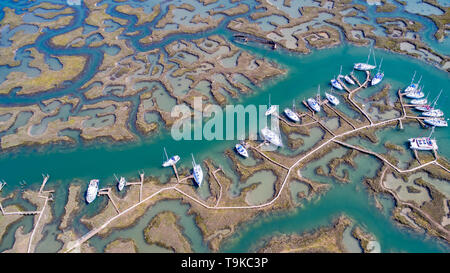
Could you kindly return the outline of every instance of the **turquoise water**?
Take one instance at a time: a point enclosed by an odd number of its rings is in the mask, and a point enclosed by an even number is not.
[[[76,179],[83,182],[82,192],[86,190],[88,180],[94,177],[101,179],[101,186],[113,185],[113,173],[135,180],[138,170],[144,170],[147,175],[158,176],[165,182],[172,174],[172,170],[159,168],[163,157],[162,147],[167,147],[170,153],[177,153],[182,157],[179,166],[190,168],[190,153],[194,153],[198,163],[209,157],[229,171],[230,163],[223,155],[223,151],[233,147],[236,141],[174,141],[167,130],[162,127],[161,132],[150,137],[140,137],[136,142],[126,143],[82,142],[72,145],[50,145],[43,147],[22,148],[0,153],[0,177],[9,183],[4,189],[2,195],[20,189],[19,182],[25,180],[29,187],[37,188],[41,181],[41,173],[51,174],[48,189],[59,185],[55,197],[59,200],[54,204],[56,217],[62,216],[67,186]],[[375,235],[381,246],[383,252],[449,252],[449,247],[425,235],[410,232],[399,228],[390,218],[390,211],[380,211],[375,208],[373,198],[369,196],[361,181],[364,176],[374,175],[378,161],[368,157],[361,157],[363,164],[355,171],[349,170],[352,182],[344,185],[328,181],[332,186],[331,190],[320,198],[304,204],[302,208],[290,213],[276,213],[260,217],[251,223],[243,225],[237,235],[225,243],[223,251],[250,252],[269,237],[283,232],[300,232],[328,224],[337,215],[344,213]],[[316,51],[309,55],[297,55],[284,50],[272,51],[252,45],[235,44],[242,49],[274,62],[288,70],[287,74],[265,82],[262,87],[256,87],[253,94],[241,97],[233,102],[245,105],[266,105],[270,93],[272,104],[279,104],[281,109],[292,106],[292,98],[296,99],[298,109],[302,107],[298,102],[315,94],[319,83],[327,91],[330,78],[338,72],[341,64],[345,74],[351,71],[353,63],[366,60],[367,48],[345,44],[331,49]],[[398,88],[403,88],[408,84],[414,71],[423,76],[422,82],[431,98],[436,96],[441,88],[448,86],[449,74],[415,59],[375,49],[376,58],[383,57],[384,83],[390,83],[393,87],[390,97],[394,98]],[[57,49],[53,54],[87,54],[91,61],[87,71],[71,86],[42,97],[47,98],[75,93],[95,72],[101,63],[104,49],[100,48],[88,49]],[[72,25],[60,30],[48,32],[39,38],[36,46],[46,52],[55,51],[46,43],[51,37],[77,28],[83,24],[81,18],[87,14],[84,6],[75,7],[77,18]],[[139,50],[146,50],[153,47],[162,47],[179,38],[188,39],[206,37],[212,34],[220,34],[230,39],[233,34],[222,25],[219,29],[198,34],[170,37],[159,44],[144,47],[136,43],[142,35],[133,38],[132,43]],[[192,242],[195,251],[207,251],[200,241],[199,232],[188,216],[181,221],[186,235]],[[79,215],[74,221],[74,228],[81,233],[88,231],[78,220],[84,214],[93,215],[107,204],[104,198],[89,207],[82,203]],[[441,155],[450,158],[450,147],[441,144],[449,143],[449,128],[438,128],[435,132]],[[48,226],[49,235],[36,250],[41,251],[56,251],[59,246],[51,236],[56,226]],[[43,98],[37,96],[23,97],[4,97],[0,98],[1,104],[35,103]],[[132,229],[118,232],[113,236],[136,238],[142,242],[141,234]],[[162,203],[161,208],[169,208],[182,216],[187,208],[176,203]],[[0,245],[0,251],[12,247],[14,232],[10,230]],[[92,242],[99,251],[107,244],[95,236]],[[447,105],[450,101],[448,96],[442,95],[439,105]],[[32,221],[27,218],[13,226],[18,226],[23,222],[29,230]],[[139,226],[150,220],[153,214],[149,212]],[[311,171],[309,179],[323,181],[323,177],[315,177]],[[411,132],[429,134],[426,130],[417,128]],[[389,135],[398,133],[389,131],[382,137],[389,140]],[[117,17],[127,17],[108,8]],[[373,92],[375,86],[360,92]]]

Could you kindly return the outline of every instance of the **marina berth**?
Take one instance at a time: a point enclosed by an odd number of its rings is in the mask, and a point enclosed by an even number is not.
[[[90,180],[90,181],[87,192],[86,193],[86,201],[88,204],[95,200],[98,192],[99,186],[98,188],[99,180],[97,179],[92,179],[94,180]]]

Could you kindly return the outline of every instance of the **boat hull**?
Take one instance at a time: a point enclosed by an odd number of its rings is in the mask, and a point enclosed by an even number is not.
[[[320,112],[321,110],[320,106],[315,99],[308,98],[307,102],[310,108],[316,112]]]
[[[300,120],[297,114],[291,110],[290,109],[286,109],[285,108],[284,113],[290,120],[295,122],[299,122]]]
[[[432,126],[441,127],[447,127],[448,125],[448,124],[445,120],[437,119],[429,118],[431,119],[424,119],[424,123],[425,123]]]
[[[354,69],[362,71],[372,70],[372,69],[376,68],[376,66],[364,63],[357,63],[354,65]]]

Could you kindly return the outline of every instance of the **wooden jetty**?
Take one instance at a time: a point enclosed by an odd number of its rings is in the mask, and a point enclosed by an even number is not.
[[[109,199],[113,205],[117,213],[120,214],[120,212],[118,208],[110,194],[111,188],[103,188],[105,189],[100,189],[98,193],[98,195],[106,195]]]
[[[330,109],[337,115],[345,121],[354,129],[356,129],[356,126],[351,123],[347,118],[337,111],[327,103],[323,104],[328,107]]]
[[[42,174],[43,178],[43,181],[39,191],[40,195],[42,193],[43,189],[45,186],[50,176],[49,175],[49,174],[46,175]]]

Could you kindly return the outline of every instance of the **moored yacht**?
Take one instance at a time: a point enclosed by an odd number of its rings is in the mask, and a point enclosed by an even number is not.
[[[445,114],[439,109],[432,109],[432,110],[421,113],[422,116],[429,117],[441,117]]]
[[[295,122],[299,122],[300,120],[298,116],[295,112],[295,99],[293,102],[293,106],[292,110],[289,108],[285,108],[284,110],[284,114],[291,120]]]
[[[442,92],[442,90],[440,90],[440,92],[436,98],[435,99],[431,107],[430,107],[431,109],[421,114],[424,116],[429,117],[441,117],[445,114],[439,109],[435,109],[435,107],[440,96]]]
[[[326,92],[325,91],[325,95],[328,101],[334,105],[335,105],[335,106],[339,104],[339,100],[333,95]]]
[[[353,79],[348,75],[345,75],[344,78],[346,81],[348,83],[352,85],[355,85],[355,83]]]
[[[270,100],[270,93],[269,96],[269,108],[266,110],[265,115],[268,116],[272,114],[276,111],[276,105],[271,105]]]
[[[412,91],[405,94],[406,97],[415,99],[419,99],[424,97],[426,95],[420,90],[422,89],[417,89],[414,91]]]
[[[308,98],[307,101],[307,103],[312,110],[316,112],[320,112],[321,110],[321,108],[317,100],[313,98]],[[318,98],[316,99],[320,99],[320,85],[318,85],[318,92],[316,97]]]
[[[448,125],[447,121],[441,118],[428,118],[423,120],[424,122],[425,123],[432,126],[441,127],[447,127]]]
[[[282,146],[282,142],[280,136],[266,127],[262,129],[261,130],[261,134],[264,139],[265,140],[277,146]]]
[[[163,162],[162,166],[164,167],[168,167],[176,164],[180,159],[181,158],[177,155],[173,156],[170,158],[168,158],[168,156],[165,148],[164,147],[164,152],[166,157],[166,161]]]
[[[380,66],[379,64],[378,71],[374,77],[373,77],[371,81],[371,85],[373,86],[381,82],[384,76],[384,72],[382,72],[380,71],[383,59],[381,59]]]
[[[284,114],[291,120],[295,122],[299,122],[300,120],[297,114],[292,110],[288,108],[284,109]]]
[[[235,147],[236,151],[242,156],[246,158],[248,157],[248,152],[246,148],[241,144],[236,144]]]
[[[414,99],[410,101],[411,104],[418,105],[425,105],[427,102],[427,98],[422,98],[424,99]]]
[[[433,127],[429,136],[429,137],[410,138],[409,140],[411,149],[420,150],[437,150],[438,148],[437,144],[435,139],[431,139],[431,137],[434,132],[435,127]]]
[[[94,180],[90,180],[90,181],[87,192],[86,193],[86,199],[87,203],[90,203],[95,200],[96,197],[98,192],[98,188],[99,180],[97,179],[92,179]]]
[[[433,108],[431,106],[427,105],[420,105],[418,106],[413,107],[416,109],[416,110],[425,112],[433,110]]]
[[[337,79],[334,78],[330,81],[332,86],[337,89],[342,90],[343,90],[343,87],[342,86]]]
[[[411,81],[410,85],[405,88],[404,92],[407,93],[418,91],[416,90],[419,88],[419,84],[420,84],[421,78],[419,79],[418,83],[414,83],[414,80],[416,73],[415,71]]]
[[[364,71],[371,70],[377,67],[375,66],[377,65],[370,65],[369,63],[370,55],[372,52],[372,47],[369,51],[368,57],[366,63],[355,63],[354,65],[354,69]]]
[[[320,106],[316,100],[312,98],[308,98],[307,101],[308,104],[310,108],[314,110],[315,112],[319,112],[321,111],[321,107]]]
[[[124,177],[120,177],[120,179],[117,186],[119,191],[122,191],[126,183],[126,181]]]
[[[422,150],[437,150],[438,148],[437,143],[436,145],[436,140],[429,137],[421,137],[419,138],[410,138],[409,140],[411,149]]]
[[[192,158],[193,172],[194,181],[195,181],[198,187],[200,187],[202,183],[203,179],[203,171],[200,165],[198,164],[196,164],[193,154],[191,154]]]
[[[354,69],[364,71],[371,70],[375,68],[376,68],[376,66],[365,63],[357,63],[354,65]]]

